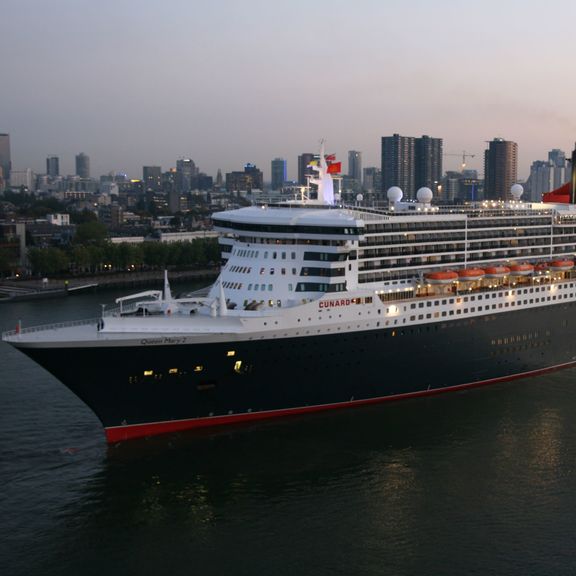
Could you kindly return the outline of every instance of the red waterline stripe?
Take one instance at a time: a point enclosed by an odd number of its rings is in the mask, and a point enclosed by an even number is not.
[[[193,429],[220,426],[236,423],[278,418],[294,415],[368,405],[434,395],[509,381],[556,371],[576,365],[576,361],[555,366],[482,381],[446,387],[361,400],[352,400],[345,402],[295,408],[246,413],[150,423],[138,424],[105,428],[106,439],[108,443],[115,443],[127,440]]]

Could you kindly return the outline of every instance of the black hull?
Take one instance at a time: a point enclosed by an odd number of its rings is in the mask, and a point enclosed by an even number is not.
[[[356,332],[232,343],[117,347],[81,347],[73,349],[26,348],[21,350],[57,377],[88,405],[100,419],[111,441],[167,431],[314,409],[389,399],[403,395],[414,395],[494,382],[571,365],[576,361],[574,303],[557,305],[424,325]]]

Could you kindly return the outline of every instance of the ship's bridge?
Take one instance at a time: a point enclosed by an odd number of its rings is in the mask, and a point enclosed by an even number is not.
[[[281,307],[297,305],[320,297],[325,293],[344,292],[357,286],[357,252],[358,244],[364,233],[364,222],[357,213],[343,209],[326,208],[254,206],[237,210],[213,214],[214,226],[222,235],[220,240],[223,258],[226,262],[211,295],[216,298],[220,284],[224,290],[226,299],[230,306],[251,310],[266,307]]]

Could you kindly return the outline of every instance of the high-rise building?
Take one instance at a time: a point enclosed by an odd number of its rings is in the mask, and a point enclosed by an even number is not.
[[[382,137],[381,142],[381,171],[382,191],[384,198],[388,189],[393,186],[397,186],[401,188],[406,199],[415,197],[414,180],[414,138],[401,136],[397,133],[392,136]]]
[[[10,143],[10,139],[9,134],[0,134],[0,179],[3,179],[5,183],[8,183],[10,179],[11,163]]]
[[[362,182],[362,152],[352,150],[348,152],[348,176],[352,179],[356,181],[360,185]]]
[[[570,160],[568,163],[564,152],[558,149],[553,149],[548,154],[548,161],[538,160],[533,162],[531,166],[530,173],[527,183],[527,195],[525,199],[532,201],[541,201],[543,194],[557,189],[570,180],[571,176]]]
[[[422,187],[426,187],[431,189],[436,195],[442,176],[443,141],[439,138],[434,138],[424,135],[419,138],[415,138],[415,146],[414,150],[415,164],[415,179],[414,184],[416,191]]]
[[[548,159],[551,164],[556,167],[563,168],[566,166],[566,157],[565,152],[559,149],[554,149],[548,152]]]
[[[437,193],[442,174],[442,149],[443,143],[442,139],[423,136],[421,138],[407,137],[396,134],[392,136],[382,137],[382,177],[382,191],[384,195],[390,187],[397,186],[402,189],[405,199],[415,199],[417,190],[425,186]]]
[[[59,157],[55,156],[49,156],[46,161],[46,174],[51,178],[56,178],[60,175],[59,166]]]
[[[162,188],[162,172],[160,166],[143,166],[143,183],[145,191],[159,192]]]
[[[271,163],[271,184],[272,190],[281,190],[283,187],[287,179],[287,163],[285,159],[279,158],[275,158]]]
[[[511,187],[517,180],[518,150],[517,144],[511,141],[507,141],[501,138],[496,138],[489,142],[489,148],[485,150],[484,163],[485,182],[484,191],[484,198],[490,200],[506,200],[511,198],[510,191]]]
[[[197,169],[192,159],[179,159],[176,164],[176,189],[181,193],[189,193],[194,187],[194,181],[197,173]]]
[[[312,153],[304,153],[298,156],[298,183],[301,185],[307,185],[308,181],[307,176],[313,175],[314,171],[309,167],[310,163],[315,159],[315,155]]]
[[[263,190],[263,173],[254,165],[249,163],[245,165],[243,172],[237,171],[226,174],[226,190],[229,192],[246,192],[250,193],[254,190]]]
[[[381,170],[376,167],[368,167],[363,169],[363,190],[369,193],[379,193],[382,187],[381,182]]]
[[[87,179],[90,178],[90,161],[89,156],[83,153],[79,153],[75,158],[76,175],[83,179]]]

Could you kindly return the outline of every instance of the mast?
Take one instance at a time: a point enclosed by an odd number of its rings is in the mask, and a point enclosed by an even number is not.
[[[576,204],[576,143],[575,147],[572,152],[571,161],[571,176],[570,197],[570,204]]]

